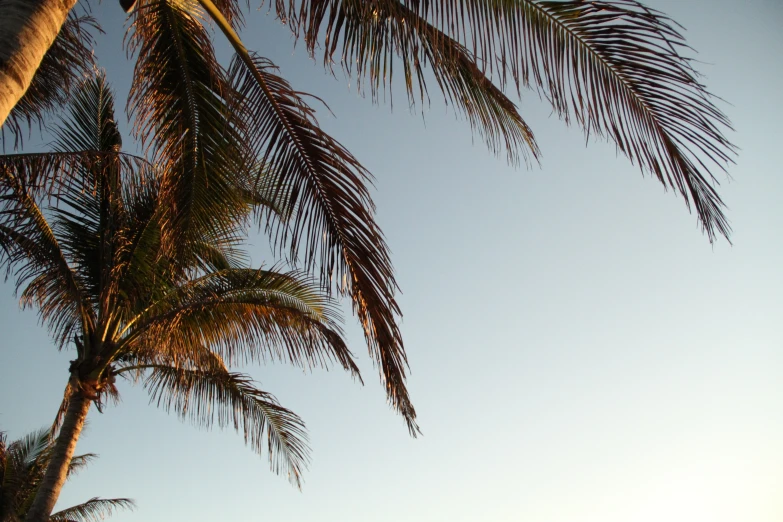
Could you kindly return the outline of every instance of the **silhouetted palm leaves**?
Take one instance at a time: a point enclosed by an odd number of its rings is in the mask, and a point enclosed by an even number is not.
[[[735,151],[722,132],[730,123],[715,106],[690,61],[680,53],[687,47],[676,22],[636,1],[446,0],[292,0],[276,2],[278,16],[287,20],[295,34],[302,35],[311,53],[322,47],[325,64],[330,65],[336,54],[346,71],[369,86],[373,94],[391,85],[393,55],[400,57],[410,99],[425,99],[427,67],[431,67],[446,99],[469,114],[479,106],[467,95],[455,96],[463,81],[460,75],[440,73],[468,60],[484,75],[495,79],[501,88],[511,81],[518,91],[523,87],[536,88],[566,121],[574,120],[588,132],[611,138],[624,154],[666,185],[680,192],[689,206],[693,203],[700,221],[711,241],[717,233],[727,236],[730,230],[714,187],[713,167],[723,168]],[[495,119],[481,125],[493,149],[502,134],[511,152],[520,145],[533,145],[532,138],[521,140],[509,137],[518,127],[500,125]]]
[[[5,433],[0,432],[0,522],[22,522],[40,484],[54,443],[49,430],[39,430],[9,444]],[[102,520],[117,510],[134,508],[134,501],[125,498],[103,499],[96,497],[78,505],[61,510],[51,515],[50,520],[54,522],[90,522]],[[74,457],[69,467],[68,477],[77,472],[96,457],[92,453]]]
[[[121,152],[121,141],[113,115],[113,97],[102,76],[84,82],[72,100],[70,114],[56,131],[55,153],[0,156],[0,264],[13,276],[25,304],[34,306],[60,346],[74,344],[77,354],[66,393],[66,403],[78,393],[99,404],[118,395],[116,375],[142,381],[158,404],[202,426],[235,427],[256,452],[268,448],[271,467],[298,484],[309,453],[303,422],[295,414],[279,405],[271,394],[257,389],[250,377],[229,371],[228,365],[274,358],[308,368],[338,364],[358,378],[358,370],[343,340],[336,305],[303,273],[248,268],[241,248],[246,222],[256,203],[269,197],[243,184],[252,176],[248,170],[230,170],[180,154],[171,162],[161,152],[154,163]],[[222,181],[232,194],[208,198],[206,185],[213,189]],[[186,191],[176,184],[183,172],[195,172]],[[229,120],[214,118],[214,133],[221,134]]]

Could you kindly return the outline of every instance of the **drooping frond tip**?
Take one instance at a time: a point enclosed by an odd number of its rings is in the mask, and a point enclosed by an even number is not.
[[[355,312],[363,327],[371,355],[378,364],[392,404],[405,418],[411,433],[418,433],[414,410],[405,385],[406,356],[397,321],[401,314],[395,299],[397,287],[386,243],[374,217],[374,207],[368,189],[370,175],[351,153],[319,127],[313,111],[268,60],[257,57],[235,60],[230,69],[231,84],[241,102],[235,111],[247,122],[247,140],[262,159],[264,180],[276,189],[271,198],[278,200],[284,196],[288,199],[287,207],[293,209],[293,218],[274,235],[278,247],[287,247],[293,260],[301,259],[307,270],[317,267],[320,271],[322,285],[351,296]]]
[[[291,0],[275,2],[278,17],[286,19],[297,36],[304,36],[309,52],[322,48],[328,65],[339,47],[342,66],[360,82],[366,77],[372,89],[391,84],[393,61],[391,55],[400,56],[408,94],[413,95],[418,80],[418,95],[424,100],[427,91],[425,70],[430,66],[445,97],[461,108],[476,127],[484,131],[491,146],[495,137],[502,136],[508,147],[510,132],[526,132],[516,111],[503,110],[503,98],[496,94],[492,101],[492,81],[460,83],[454,60],[471,59],[484,79],[494,79],[502,90],[510,81],[519,89],[532,86],[546,98],[565,121],[575,120],[587,133],[607,137],[633,162],[682,195],[689,209],[693,207],[711,242],[718,234],[729,237],[730,231],[712,169],[725,170],[737,151],[723,133],[731,128],[728,119],[717,107],[685,52],[688,48],[676,22],[635,0],[588,1],[494,0],[375,0],[371,2]],[[475,104],[479,94],[484,98],[484,106]]]

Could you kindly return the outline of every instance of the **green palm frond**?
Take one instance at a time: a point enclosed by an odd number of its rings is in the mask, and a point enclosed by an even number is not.
[[[129,333],[119,346],[120,351],[144,351],[148,344],[152,345],[151,352],[170,353],[171,357],[186,357],[193,347],[206,346],[220,354],[230,363],[271,358],[309,368],[315,366],[327,367],[333,360],[358,378],[360,373],[338,327],[339,316],[334,304],[301,274],[249,269],[227,269],[203,276],[179,287],[149,307],[127,327]]]
[[[308,462],[309,449],[304,423],[296,414],[281,406],[272,395],[256,388],[252,380],[246,375],[229,372],[223,365],[216,364],[211,367],[194,370],[162,366],[154,367],[145,382],[153,401],[167,411],[172,410],[201,427],[209,427],[215,424],[222,428],[233,426],[235,430],[244,434],[245,441],[252,449],[260,454],[266,445],[271,468],[275,473],[286,474],[292,483],[301,486],[301,475]]]
[[[76,505],[52,514],[50,517],[50,522],[99,522],[112,515],[114,511],[127,510],[134,510],[135,504],[133,500],[124,498],[108,499],[103,499],[95,497],[82,504]]]
[[[44,120],[67,102],[71,91],[94,67],[94,59],[92,51],[95,41],[92,33],[102,31],[93,17],[86,14],[78,15],[72,11],[68,16],[57,37],[45,55],[34,76],[32,82],[24,95],[10,112],[2,131],[2,139],[5,140],[5,130],[8,129],[15,139],[14,148],[22,146],[23,124],[30,128],[35,124],[43,126]]]
[[[688,58],[681,53],[686,47],[677,25],[666,16],[633,0],[589,1],[496,0],[450,0],[430,1],[408,0],[304,0],[300,2],[277,2],[278,16],[286,17],[297,34],[303,34],[312,54],[325,34],[324,56],[328,62],[339,44],[343,66],[360,80],[368,75],[372,89],[390,81],[383,68],[393,53],[401,56],[407,76],[423,81],[424,70],[430,62],[438,79],[438,61],[421,59],[427,53],[412,40],[434,30],[446,35],[428,40],[443,55],[453,54],[454,41],[470,50],[474,62],[490,78],[494,76],[502,87],[511,81],[519,88],[532,86],[545,96],[565,121],[575,120],[587,133],[608,137],[635,164],[681,194],[689,208],[695,207],[701,225],[712,242],[718,234],[728,237],[730,232],[712,170],[721,169],[734,158],[734,148],[722,133],[730,127],[727,118],[718,110]],[[390,38],[390,34],[411,35],[408,41]],[[437,80],[448,96],[453,85]]]
[[[31,433],[18,440],[6,445],[2,457],[2,480],[0,480],[0,511],[1,521],[12,517],[25,504],[27,499],[34,493],[44,471],[51,444],[48,430],[41,430]]]
[[[54,130],[56,139],[53,145],[56,152],[96,151],[105,153],[118,152],[122,149],[122,141],[114,115],[114,95],[109,86],[103,73],[99,72],[91,76],[80,83],[69,101],[69,111]]]
[[[38,431],[32,432],[13,442],[8,449],[8,455],[22,466],[28,466],[38,459],[44,456],[50,445],[50,432],[46,429],[39,429]]]

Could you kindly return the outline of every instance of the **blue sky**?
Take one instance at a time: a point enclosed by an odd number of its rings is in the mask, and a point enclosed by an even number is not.
[[[402,290],[403,332],[411,366],[410,387],[425,436],[414,440],[386,403],[354,318],[345,317],[350,344],[361,361],[366,384],[363,388],[339,371],[307,373],[281,365],[248,368],[251,374],[307,422],[314,456],[301,493],[279,477],[231,431],[201,431],[148,404],[147,394],[139,387],[123,386],[121,405],[92,415],[77,451],[99,453],[101,458],[65,486],[61,507],[95,496],[136,498],[140,509],[113,517],[112,521],[305,520],[324,522],[512,521],[559,522],[771,522],[783,519],[783,384],[783,241],[780,105],[783,7],[778,0],[650,1],[686,27],[688,41],[697,51],[709,90],[731,103],[721,104],[737,130],[730,137],[742,150],[719,190],[728,204],[734,242],[710,244],[680,200],[616,153],[612,144],[586,143],[579,129],[566,127],[534,93],[524,93],[519,104],[543,151],[542,167],[514,169],[495,156],[435,96],[424,117],[408,111],[401,92],[392,111],[357,95],[342,76],[333,79],[264,11],[251,13],[243,36],[248,46],[273,60],[296,88],[323,96],[336,116],[318,112],[323,125],[376,175],[375,200]],[[57,353],[32,311],[21,312],[8,282],[0,293],[0,428],[15,437],[51,422],[64,386],[70,353]],[[123,101],[131,68],[120,48],[123,16],[115,1],[95,6],[105,32],[97,54]],[[252,239],[253,261],[267,260],[264,238]]]

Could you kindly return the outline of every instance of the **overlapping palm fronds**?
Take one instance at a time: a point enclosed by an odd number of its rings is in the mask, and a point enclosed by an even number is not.
[[[114,115],[113,96],[102,75],[82,83],[71,104],[69,115],[56,131],[55,153],[0,156],[0,218],[0,265],[14,276],[24,298],[35,306],[59,343],[74,343],[77,352],[65,401],[80,393],[99,404],[104,396],[116,396],[115,375],[128,375],[142,381],[160,405],[205,426],[233,427],[243,433],[251,447],[260,453],[266,445],[272,467],[299,485],[309,452],[302,421],[244,375],[228,371],[229,364],[276,359],[306,367],[339,365],[358,378],[359,371],[344,341],[335,304],[306,273],[248,268],[241,248],[244,226],[255,204],[269,196],[253,190],[247,182],[253,173],[213,166],[214,154],[201,151],[201,143],[214,143],[215,136],[199,138],[192,157],[177,151],[173,160],[165,155],[165,141],[160,141],[151,162],[123,153]],[[178,189],[176,175],[167,169],[191,176],[188,190]],[[223,182],[227,196],[208,199],[207,190]],[[202,117],[196,117],[197,132],[214,133]],[[81,513],[87,517],[98,504],[88,504]],[[168,227],[175,227],[175,245]]]
[[[375,95],[391,86],[396,62],[401,68],[410,101],[429,99],[429,77],[497,153],[505,148],[511,162],[540,156],[532,132],[503,90],[508,83],[537,89],[566,121],[575,120],[589,133],[607,136],[633,161],[684,196],[688,206],[693,205],[710,240],[730,232],[708,163],[723,165],[732,158],[733,148],[720,132],[729,124],[717,109],[682,50],[685,44],[672,21],[632,0],[586,2],[518,0],[469,1],[371,0],[274,1],[275,12],[303,39],[312,55],[321,47],[328,67],[338,56],[346,71]],[[141,0],[134,16],[131,50],[139,53],[131,105],[140,133],[157,136],[155,145],[163,156],[178,160],[214,149],[202,139],[217,134],[218,115],[223,118],[223,134],[242,144],[230,157],[198,167],[206,172],[262,160],[276,200],[293,218],[272,232],[277,246],[288,248],[290,259],[302,261],[306,270],[320,272],[322,284],[350,294],[392,402],[416,434],[415,414],[405,386],[406,356],[397,324],[400,313],[394,297],[396,286],[385,243],[372,216],[372,203],[366,188],[371,177],[353,155],[320,129],[313,110],[267,59],[247,51],[236,31],[245,24],[236,0],[176,2]],[[210,39],[202,23],[211,17],[237,52],[228,72],[216,63]]]
[[[55,154],[7,156],[0,163],[0,265],[13,275],[26,303],[36,305],[61,346],[74,340],[80,355],[72,370],[73,378],[110,391],[113,372],[134,367],[173,408],[188,404],[212,405],[219,396],[248,405],[265,394],[231,395],[242,388],[227,369],[201,388],[191,380],[216,357],[227,364],[271,357],[306,366],[336,363],[354,374],[356,369],[327,300],[310,299],[326,289],[350,295],[391,402],[417,434],[416,414],[406,388],[406,356],[398,323],[397,288],[387,247],[377,224],[368,187],[372,176],[355,157],[322,129],[304,95],[282,77],[270,61],[246,49],[237,33],[248,21],[238,0],[137,0],[127,47],[136,60],[128,108],[150,161],[123,154],[106,85],[85,86],[59,136]],[[540,152],[531,131],[505,89],[531,87],[548,100],[563,119],[577,122],[589,134],[607,137],[637,165],[680,193],[696,213],[710,240],[730,232],[712,172],[732,159],[734,150],[723,134],[729,125],[695,72],[676,23],[634,0],[584,1],[488,0],[275,0],[273,8],[314,55],[321,49],[328,68],[336,61],[376,98],[392,86],[395,70],[400,68],[410,103],[427,102],[435,85],[495,152],[507,151],[511,163],[538,159]],[[306,273],[250,270],[240,244],[253,215],[267,225],[276,247]],[[223,31],[237,54],[226,68],[216,58],[208,25],[210,19]],[[298,482],[304,457],[269,440],[291,477]],[[61,56],[68,71],[85,70],[84,49],[72,38]],[[241,406],[242,420],[268,430],[271,423]],[[61,92],[43,68],[40,80],[51,101]],[[28,111],[34,118],[52,104],[45,100]],[[295,437],[299,420],[291,420],[290,433]]]
[[[693,205],[703,228],[712,242],[718,234],[728,237],[730,230],[715,185],[714,169],[722,170],[733,158],[734,148],[723,134],[731,125],[718,108],[686,55],[687,47],[678,25],[666,16],[634,0],[587,1],[497,0],[304,0],[275,3],[279,17],[285,18],[296,34],[303,36],[311,53],[322,47],[327,65],[338,55],[345,70],[361,83],[366,80],[373,92],[391,84],[392,55],[401,58],[409,94],[423,98],[426,90],[425,70],[430,66],[440,87],[452,101],[461,77],[439,73],[446,64],[468,59],[484,79],[493,78],[501,88],[511,81],[517,88],[532,87],[542,94],[565,121],[576,121],[587,133],[609,137],[626,156],[683,196],[689,208]]]
[[[22,522],[40,485],[54,442],[54,438],[49,430],[44,429],[29,434],[18,440],[8,443],[6,434],[0,432],[0,522]],[[84,503],[54,513],[49,519],[53,522],[96,522],[104,519],[116,511],[135,508],[134,501],[125,498],[103,499],[95,497]],[[92,453],[74,457],[68,469],[68,476],[74,474],[96,457]]]
[[[268,194],[267,199],[278,203],[272,215],[264,211],[258,214],[269,219],[283,215],[291,217],[283,227],[274,229],[273,236],[278,247],[287,249],[293,263],[301,262],[306,271],[319,273],[323,289],[332,288],[351,295],[374,357],[379,361],[393,405],[404,414],[412,433],[416,433],[415,413],[405,386],[405,354],[397,322],[400,312],[394,297],[396,287],[387,248],[374,219],[374,208],[367,189],[369,174],[345,148],[321,130],[303,97],[275,72],[272,64],[247,52],[233,29],[241,24],[233,2],[197,2],[207,8],[206,12],[193,2],[169,2],[162,0],[143,0],[135,10],[129,49],[137,56],[134,84],[129,106],[140,136],[150,136],[155,153],[167,165],[173,181],[190,188],[195,175],[208,179],[209,192],[202,195],[211,202],[245,193]],[[218,66],[202,21],[207,14],[213,16],[235,47],[238,56],[227,72]],[[200,201],[198,208],[205,209],[204,220],[218,220],[223,216]],[[260,163],[264,167],[245,180],[235,174]],[[190,197],[176,196],[176,201],[187,205],[202,197],[194,192]],[[221,228],[213,222],[204,229]],[[161,67],[162,63],[178,66]]]

